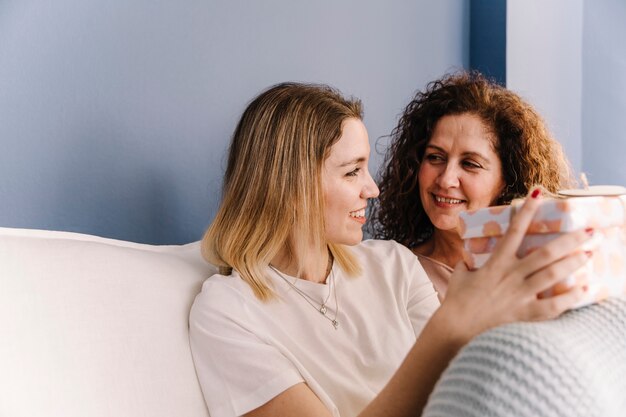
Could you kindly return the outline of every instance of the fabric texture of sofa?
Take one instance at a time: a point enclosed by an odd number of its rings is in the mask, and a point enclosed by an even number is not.
[[[190,307],[204,280],[216,271],[200,257],[198,242],[180,246],[153,246],[73,233],[0,228],[0,417],[209,417],[195,372],[188,342],[188,315]],[[611,301],[574,311],[557,320],[543,323],[518,323],[494,329],[476,338],[453,360],[432,394],[424,417],[497,416],[593,416],[614,417],[626,415],[626,300]]]
[[[209,415],[196,377],[188,341],[188,316],[190,307],[204,280],[215,271],[201,259],[198,243],[179,246],[153,246],[72,233],[0,228],[0,417],[205,417]]]

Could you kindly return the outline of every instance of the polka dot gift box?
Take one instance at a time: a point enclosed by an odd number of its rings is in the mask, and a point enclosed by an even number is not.
[[[596,231],[591,241],[586,244],[589,248],[596,247],[594,255],[585,266],[574,274],[567,277],[547,291],[538,296],[543,297],[563,293],[575,283],[587,284],[589,288],[587,295],[578,307],[590,304],[608,297],[626,294],[626,195],[558,198],[545,198],[534,217],[518,252],[518,256],[522,257],[564,233],[581,229],[592,228]],[[501,237],[508,227],[510,220],[521,203],[517,202],[509,206],[496,206],[460,214],[459,233],[464,240],[469,268],[478,268],[486,262]]]

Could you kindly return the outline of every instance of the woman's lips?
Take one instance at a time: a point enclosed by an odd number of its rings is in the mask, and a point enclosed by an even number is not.
[[[366,221],[365,212],[365,208],[361,208],[361,209],[353,211],[349,213],[350,218],[360,223],[360,224],[364,224]]]
[[[466,203],[466,200],[451,197],[437,196],[439,195],[432,194],[433,200],[436,206],[444,208],[458,207],[459,206]]]

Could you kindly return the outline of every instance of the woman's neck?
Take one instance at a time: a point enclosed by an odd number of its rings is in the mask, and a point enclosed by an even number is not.
[[[327,247],[316,250],[310,248],[305,251],[306,255],[297,253],[297,251],[291,250],[286,246],[271,260],[271,265],[283,273],[292,276],[318,283],[325,283],[332,267],[333,259]]]
[[[435,229],[432,236],[429,239],[413,249],[414,253],[426,256],[451,267],[454,268],[457,263],[463,259],[463,252],[464,248],[463,241],[458,235],[456,231],[446,231]]]

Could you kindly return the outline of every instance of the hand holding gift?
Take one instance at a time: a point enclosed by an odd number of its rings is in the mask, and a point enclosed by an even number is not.
[[[508,222],[506,232],[501,235],[490,256],[480,268],[470,271],[462,261],[457,265],[441,308],[456,317],[458,328],[450,329],[455,334],[461,334],[468,338],[472,337],[491,327],[515,321],[531,321],[557,317],[563,312],[580,304],[586,293],[586,286],[576,283],[562,293],[546,298],[538,298],[537,295],[550,289],[565,277],[575,273],[589,262],[593,253],[584,248],[592,241],[594,233],[593,229],[580,229],[570,233],[563,234],[523,257],[517,255],[528,231],[547,200],[541,199],[537,188],[518,209],[516,215]]]
[[[543,200],[529,226],[528,230],[517,251],[517,257],[523,257],[554,240],[565,233],[578,230],[591,229],[595,231],[594,239],[588,242],[582,250],[595,250],[595,255],[583,268],[566,276],[552,287],[538,295],[545,298],[563,293],[574,285],[585,285],[589,287],[587,292],[577,307],[599,301],[609,296],[623,294],[626,287],[626,266],[624,262],[626,254],[626,195],[613,195],[603,196],[595,195],[600,189],[578,190],[576,195],[591,195],[591,197],[549,198]],[[461,214],[458,231],[465,242],[468,265],[472,268],[480,267],[488,260],[509,224],[519,205],[497,206]]]

